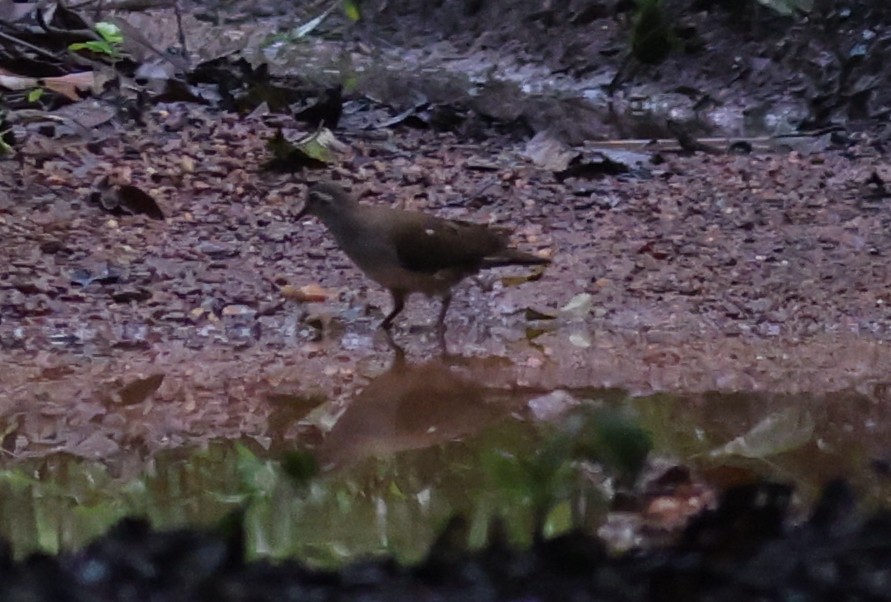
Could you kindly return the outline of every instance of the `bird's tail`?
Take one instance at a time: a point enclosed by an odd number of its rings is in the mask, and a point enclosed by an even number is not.
[[[485,257],[483,261],[482,267],[487,268],[514,265],[545,265],[551,263],[550,259],[534,255],[514,249],[505,249],[497,254]]]

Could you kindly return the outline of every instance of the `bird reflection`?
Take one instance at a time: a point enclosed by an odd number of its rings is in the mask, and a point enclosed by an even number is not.
[[[390,338],[389,342],[394,352],[394,359],[388,370],[377,377],[352,400],[316,452],[316,458],[320,467],[329,469],[351,464],[370,456],[388,455],[407,450],[421,449],[474,434],[507,415],[513,402],[523,404],[509,389],[482,385],[498,381],[497,374],[504,369],[483,358],[439,358],[419,363],[409,362],[403,349]]]

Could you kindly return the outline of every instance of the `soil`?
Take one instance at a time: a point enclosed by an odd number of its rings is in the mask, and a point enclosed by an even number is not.
[[[452,353],[508,357],[526,382],[544,388],[621,387],[638,394],[656,391],[765,390],[796,392],[855,388],[883,395],[889,364],[889,226],[870,176],[888,169],[884,158],[868,150],[810,155],[668,157],[643,178],[562,181],[516,158],[519,147],[469,146],[437,133],[406,131],[398,142],[355,142],[342,164],[324,175],[349,182],[365,202],[388,202],[469,220],[517,225],[518,245],[552,255],[553,263],[538,280],[487,292],[471,285],[459,290],[449,316],[447,344]],[[332,243],[318,223],[293,223],[306,185],[300,178],[259,178],[263,125],[234,124],[227,141],[193,140],[190,132],[164,130],[164,115],[150,115],[147,131],[118,134],[91,162],[97,171],[127,171],[159,199],[169,217],[162,222],[141,216],[111,217],[86,201],[91,189],[74,176],[85,159],[74,150],[34,168],[5,174],[26,186],[8,189],[3,219],[6,269],[2,332],[7,363],[17,367],[4,378],[4,408],[28,425],[30,412],[50,412],[61,436],[89,439],[61,417],[66,416],[89,431],[109,427],[116,441],[123,404],[101,399],[136,379],[160,373],[166,377],[154,393],[151,413],[176,434],[200,433],[264,435],[265,398],[271,391],[346,396],[363,382],[359,361],[390,349],[375,328],[390,304],[387,293],[369,284]],[[436,303],[414,297],[394,336],[416,358],[438,353],[431,328]],[[280,291],[285,286],[321,285],[328,299],[320,304],[289,301]],[[591,294],[591,312],[580,319],[560,310],[579,294]],[[32,436],[22,432],[14,453],[25,453]],[[105,414],[100,423],[75,417],[81,412]],[[467,167],[484,159],[493,164],[485,172]],[[183,162],[200,163],[201,170],[182,173]],[[35,394],[49,401],[36,407],[28,401]],[[468,205],[467,191],[485,190]],[[43,431],[56,448],[66,443]]]

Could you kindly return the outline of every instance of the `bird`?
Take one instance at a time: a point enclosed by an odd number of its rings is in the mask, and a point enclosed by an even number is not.
[[[389,290],[394,305],[379,326],[389,331],[411,293],[422,293],[429,297],[440,297],[442,302],[436,326],[443,332],[446,313],[452,298],[452,288],[466,277],[474,275],[483,269],[513,265],[547,265],[551,260],[512,248],[506,231],[481,224],[441,218],[420,212],[362,204],[340,186],[332,182],[322,182],[313,185],[308,191],[305,202],[296,217],[315,216],[322,222],[340,247],[365,275]]]

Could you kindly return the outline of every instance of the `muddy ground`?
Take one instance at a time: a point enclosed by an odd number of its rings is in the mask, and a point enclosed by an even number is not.
[[[889,364],[888,220],[867,181],[888,165],[876,152],[704,157],[669,156],[644,177],[562,182],[518,157],[519,147],[462,144],[448,136],[407,130],[382,143],[355,140],[342,164],[317,176],[348,182],[364,200],[432,210],[446,216],[515,225],[518,245],[552,255],[553,263],[539,279],[508,286],[496,279],[488,291],[468,282],[459,290],[448,318],[447,346],[451,353],[469,357],[505,359],[496,378],[506,385],[515,380],[540,389],[618,387],[640,394],[662,391],[738,391],[815,392],[855,389],[884,402]],[[140,216],[110,217],[84,201],[91,190],[73,175],[83,169],[83,156],[73,151],[32,168],[6,173],[28,186],[10,190],[3,220],[7,257],[2,342],[10,371],[4,376],[4,408],[20,425],[5,443],[12,454],[59,448],[105,456],[132,439],[151,448],[198,437],[267,434],[270,393],[345,398],[385,366],[392,352],[376,325],[390,306],[387,293],[367,281],[334,246],[318,222],[294,222],[308,178],[259,176],[263,140],[261,124],[216,124],[220,138],[163,129],[164,114],[145,132],[123,133],[108,141],[91,163],[95,170],[128,171],[160,200],[169,217],[163,223]],[[436,302],[414,297],[393,336],[415,362],[440,354],[431,326]],[[331,298],[318,304],[284,299],[281,286],[320,285]],[[122,386],[157,373],[165,377],[149,398],[119,399]],[[592,296],[578,313],[561,309],[584,293]],[[134,411],[144,417],[136,424],[125,417]],[[467,191],[485,190],[467,204]],[[77,446],[102,444],[92,452]],[[184,172],[187,161],[201,167]],[[485,170],[467,166],[486,161]]]

